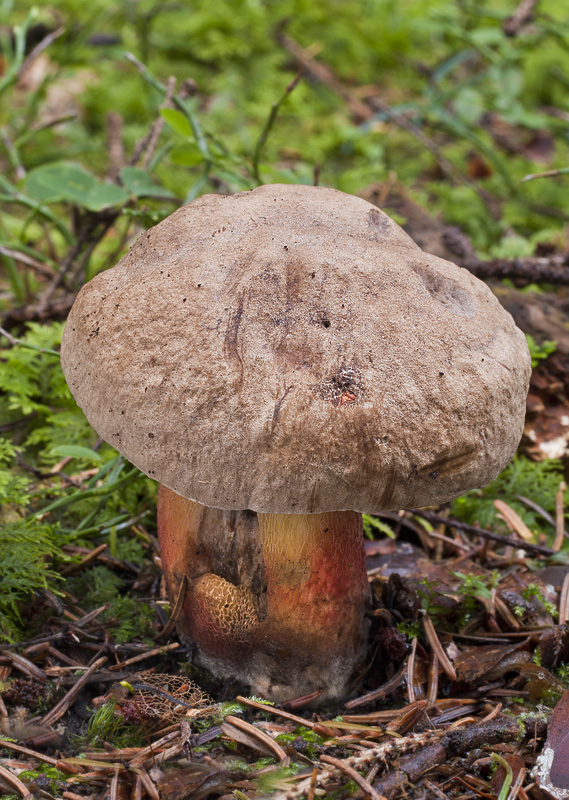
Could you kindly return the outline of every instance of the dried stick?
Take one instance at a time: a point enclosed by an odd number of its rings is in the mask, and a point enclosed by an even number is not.
[[[459,258],[455,259],[458,265],[467,269],[480,279],[500,279],[509,278],[523,281],[529,283],[541,282],[559,285],[569,285],[569,268],[566,255],[554,255],[546,258],[537,257],[520,258],[511,260],[505,259],[480,260],[475,257]]]
[[[17,744],[7,739],[2,738],[0,742],[0,746],[18,753],[32,757],[41,762],[46,763],[52,766],[56,766],[59,762],[58,759],[52,757]]]
[[[165,638],[170,635],[174,628],[182,610],[186,595],[188,582],[186,574],[184,575],[181,582],[176,600],[170,618],[162,631],[158,633],[155,637],[156,640],[163,638]]]
[[[564,493],[567,487],[565,482],[561,480],[556,496],[556,533],[553,545],[553,549],[558,552],[561,548],[563,543],[565,533],[564,528]]]
[[[329,87],[344,100],[356,122],[366,121],[378,111],[382,112],[394,123],[409,133],[423,145],[428,151],[432,153],[444,174],[458,178],[463,182],[471,183],[470,179],[458,171],[451,162],[443,156],[435,142],[425,135],[421,129],[402,115],[394,111],[388,104],[376,97],[370,99],[368,103],[360,101],[337,77],[331,67],[316,60],[312,55],[289,36],[281,34],[278,41],[294,56],[306,71],[319,81]]]
[[[314,800],[315,794],[316,783],[318,775],[318,767],[314,767],[312,773],[308,793],[307,800]]]
[[[107,115],[106,121],[107,125],[107,134],[109,157],[110,164],[109,171],[109,176],[114,182],[118,179],[120,171],[124,165],[125,157],[124,147],[122,139],[123,119],[121,115],[115,111],[110,111]]]
[[[504,20],[502,27],[503,33],[514,38],[523,26],[532,20],[534,11],[539,0],[522,0],[512,14]]]
[[[400,754],[416,748],[425,749],[425,743],[434,737],[432,733],[422,733],[403,738],[395,738],[362,750],[347,758],[342,760],[343,768],[347,767],[357,770],[371,769],[377,762],[386,762],[391,758],[395,758]],[[340,773],[346,774],[344,769],[340,769],[334,764],[323,765],[315,780],[314,794],[322,797],[322,791],[330,781],[336,781]],[[278,792],[273,800],[299,800],[309,792],[313,777],[313,773],[310,776],[300,781],[285,792]],[[374,786],[374,792],[381,794]]]
[[[374,800],[382,800],[381,795],[378,794],[367,780],[360,775],[357,771],[343,761],[334,757],[323,754],[319,758],[323,762],[334,766],[350,778],[368,795]]]
[[[0,254],[13,259],[13,260],[30,267],[40,274],[46,277],[53,278],[55,271],[52,267],[22,252],[0,245]]]
[[[396,674],[379,688],[368,693],[345,704],[345,708],[349,710],[365,704],[377,699],[382,699],[393,691],[401,684],[407,673],[407,662],[405,661]]]
[[[160,132],[161,132],[164,122],[161,116],[156,119],[148,133],[136,144],[131,157],[128,162],[129,166],[135,166],[139,161],[145,152],[148,159],[148,153],[151,153],[149,161],[152,158],[153,150],[156,146]],[[169,77],[166,87],[164,99],[159,108],[167,108],[172,107],[172,99],[174,95],[176,81],[174,77]],[[140,65],[139,69],[147,69],[136,59],[137,66]],[[152,141],[155,144],[151,145]]]
[[[33,795],[28,791],[28,787],[8,769],[0,765],[0,777],[20,793],[25,800],[33,800]]]
[[[567,574],[564,579],[560,594],[559,605],[559,624],[564,625],[569,619],[569,574]]]
[[[51,299],[57,290],[64,282],[70,269],[81,252],[85,244],[93,234],[93,231],[97,228],[97,223],[93,221],[93,215],[89,215],[88,221],[84,220],[75,242],[67,254],[61,265],[59,270],[50,283],[40,298],[37,304],[38,313],[41,314],[49,305]]]
[[[441,667],[449,679],[453,681],[457,680],[456,670],[450,661],[439,640],[432,622],[429,616],[425,615],[423,618],[423,625],[426,636],[432,649],[436,656]]]
[[[55,31],[51,32],[44,37],[32,50],[23,62],[18,73],[18,79],[21,79],[22,76],[40,54],[56,40],[65,33],[65,27],[58,27]]]
[[[288,758],[285,752],[279,744],[267,734],[249,723],[232,715],[228,715],[222,724],[221,729],[223,733],[238,742],[241,741],[239,734],[241,731],[247,737],[257,741],[260,748],[273,753],[280,761],[284,761]],[[236,729],[237,733],[236,735],[232,729]]]
[[[148,169],[154,155],[158,142],[159,138],[164,126],[164,120],[162,116],[159,116],[152,126],[147,144],[146,153],[142,165],[143,169]],[[166,94],[160,108],[166,108],[173,107],[172,98],[174,94],[176,86],[176,77],[170,76],[167,80]]]
[[[409,509],[412,514],[422,517],[430,522],[439,523],[443,523],[449,527],[453,527],[479,537],[498,542],[505,546],[509,545],[517,549],[521,549],[531,553],[547,556],[555,555],[555,551],[546,547],[521,540],[499,535],[487,530],[478,528],[474,526],[421,509]]]
[[[42,670],[28,659],[18,653],[10,652],[1,657],[1,663],[7,663],[12,665],[32,679],[42,684],[46,682],[47,678],[43,670]],[[0,654],[6,646],[0,646]]]
[[[314,728],[315,723],[311,721],[282,710],[238,695],[236,699],[239,703],[267,712],[309,728]]]
[[[101,657],[94,662],[76,682],[75,684],[66,694],[41,720],[41,724],[49,726],[53,724],[63,716],[76,699],[84,685],[88,682],[90,677],[107,661],[107,657]]]
[[[428,679],[427,700],[429,704],[435,704],[438,695],[439,683],[439,661],[435,652],[434,651],[431,655],[429,667]]]
[[[417,645],[417,639],[415,636],[412,640],[411,652],[407,660],[406,674],[407,682],[407,691],[409,704],[412,705],[416,702],[414,677],[415,671],[415,661]]]
[[[520,726],[519,719],[503,718],[478,725],[470,725],[449,731],[438,742],[423,747],[412,755],[400,759],[399,768],[374,784],[374,789],[384,797],[389,798],[401,792],[407,783],[415,784],[424,772],[454,756],[461,755],[481,746],[518,741],[520,734]],[[527,720],[525,725],[528,730],[533,729],[533,723],[541,725],[540,735],[544,734],[545,723],[534,721]]]
[[[125,666],[129,666],[135,663],[137,663],[150,657],[163,654],[179,648],[181,644],[174,642],[167,645],[155,648],[135,656],[124,661],[109,667],[109,671],[122,670]]]

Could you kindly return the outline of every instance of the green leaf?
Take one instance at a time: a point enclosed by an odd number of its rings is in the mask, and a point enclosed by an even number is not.
[[[186,137],[193,137],[193,131],[190,123],[185,114],[178,110],[167,108],[160,109],[160,114],[175,132]]]
[[[116,185],[104,183],[96,178],[81,165],[73,162],[55,162],[35,169],[28,173],[25,184],[28,192],[32,197],[45,203],[60,202],[66,202],[75,204],[96,212],[104,208],[126,203],[129,199],[129,194]]]
[[[549,355],[555,352],[557,348],[557,344],[555,341],[549,340],[543,342],[539,345],[531,335],[526,333],[526,338],[531,358],[531,364],[532,368],[535,368],[541,360],[547,359]]]
[[[470,40],[476,45],[481,47],[484,46],[500,45],[504,40],[504,34],[499,27],[481,26],[470,32]]]
[[[87,447],[76,445],[62,445],[54,447],[50,451],[50,455],[59,456],[63,458],[68,457],[91,461],[101,462],[102,459],[99,453]]]
[[[386,535],[393,540],[395,537],[393,530],[389,525],[376,517],[366,514],[362,514],[364,533],[368,539],[375,539],[374,530]]]
[[[27,192],[36,199],[46,203],[63,201],[75,203],[82,205],[88,193],[95,189],[98,183],[95,177],[80,165],[73,162],[56,162],[40,166],[28,173],[25,182]]]
[[[474,125],[479,121],[485,111],[484,104],[484,100],[479,91],[467,86],[459,91],[453,102],[453,107],[456,114],[466,123],[470,125]]]
[[[203,162],[203,156],[199,149],[195,144],[189,142],[177,145],[171,150],[171,160],[176,164],[189,167],[198,165]]]
[[[98,212],[104,208],[126,203],[129,199],[129,195],[121,188],[113,184],[103,184],[102,183],[93,187],[82,200],[80,204],[92,211]]]
[[[136,197],[149,197],[176,198],[175,194],[154,182],[148,173],[144,169],[128,166],[122,169],[120,173],[121,180],[126,190],[132,195]]]

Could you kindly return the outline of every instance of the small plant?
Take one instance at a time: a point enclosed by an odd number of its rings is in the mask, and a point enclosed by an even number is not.
[[[568,687],[569,687],[569,664],[563,663],[556,669],[555,675],[558,679]],[[534,657],[534,663],[539,663],[535,659]]]
[[[475,612],[480,602],[491,600],[492,594],[492,590],[499,584],[499,573],[495,571],[488,575],[476,575],[457,572],[452,573],[460,580],[456,590],[461,597],[461,613],[459,625],[462,626],[468,622]]]
[[[536,368],[541,361],[546,359],[557,350],[557,342],[548,340],[539,345],[530,334],[526,333],[526,338],[530,352],[532,368]]]
[[[421,608],[429,617],[435,626],[439,625],[445,618],[452,614],[452,610],[440,603],[441,592],[436,581],[424,579],[416,589],[420,599]],[[408,630],[415,630],[415,624],[417,624],[417,630],[421,631],[421,626],[417,623],[411,622],[409,628],[405,629],[400,624],[397,629],[409,635]]]
[[[384,521],[374,516],[367,514],[362,514],[363,526],[364,535],[370,540],[377,538],[377,534],[384,535],[391,539],[396,538],[393,529]]]
[[[27,769],[19,772],[18,777],[20,781],[27,785],[34,783],[35,785],[39,784],[47,788],[43,790],[47,796],[49,790],[49,797],[61,797],[66,790],[68,774],[60,771],[55,767],[48,764],[44,764],[35,769]],[[11,799],[12,795],[2,795],[3,800],[7,800]],[[14,798],[19,797],[14,794]]]
[[[548,613],[555,619],[558,615],[558,610],[555,605],[545,598],[542,588],[537,584],[529,583],[521,593],[524,599],[529,601],[532,598],[536,598],[543,606]]]
[[[102,615],[102,620],[111,631],[118,644],[138,639],[151,639],[154,633],[155,612],[148,604],[132,596],[122,593],[125,587],[124,581],[114,572],[101,564],[68,581],[69,591],[81,598],[85,609],[92,610],[106,603],[110,606]]]
[[[115,698],[111,697],[93,713],[88,722],[85,738],[90,747],[101,747],[105,743],[109,743],[118,748],[129,746],[135,746],[142,741],[143,736],[139,726],[127,724],[124,717],[117,712],[117,706]]]
[[[0,641],[14,642],[24,633],[27,623],[22,614],[22,610],[29,607],[31,597],[36,593],[49,590],[57,592],[57,585],[60,579],[54,567],[54,560],[64,561],[68,559],[60,548],[62,543],[57,526],[48,525],[35,520],[22,520],[0,525],[0,551],[2,555],[0,562]]]
[[[517,456],[496,479],[483,489],[472,490],[452,502],[451,509],[452,515],[470,524],[478,523],[482,528],[497,527],[497,514],[493,501],[500,498],[515,510],[531,530],[542,533],[551,538],[554,534],[553,528],[546,523],[542,516],[523,502],[520,498],[527,498],[540,506],[551,515],[555,516],[555,500],[559,485],[563,478],[563,466],[561,460],[548,460],[541,462],[533,462],[522,456]],[[565,492],[565,504],[569,499],[569,493]]]

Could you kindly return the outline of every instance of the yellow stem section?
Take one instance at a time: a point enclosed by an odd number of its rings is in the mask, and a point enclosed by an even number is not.
[[[332,636],[335,644],[345,635],[351,638],[354,630],[361,629],[357,619],[362,617],[368,594],[361,515],[351,511],[304,515],[282,514],[258,514],[268,589],[268,613],[272,627],[288,631],[287,635],[294,639],[317,638]]]
[[[355,667],[365,650],[365,613],[369,600],[361,515],[351,511],[306,515],[229,512],[206,508],[160,486],[158,528],[165,577],[171,600],[175,599],[184,574],[188,579],[188,591],[178,623],[180,637],[197,645],[200,662],[219,675],[234,675],[267,697],[290,698],[322,688],[329,697],[341,697]]]

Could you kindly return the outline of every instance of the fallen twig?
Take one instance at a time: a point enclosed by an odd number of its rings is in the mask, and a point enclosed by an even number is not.
[[[184,575],[180,584],[177,597],[169,620],[163,629],[155,636],[156,640],[168,637],[175,627],[183,607],[186,595],[188,582],[186,574]]]
[[[373,789],[388,799],[402,790],[407,783],[413,784],[417,782],[425,771],[453,756],[459,755],[485,745],[518,741],[520,734],[520,721],[509,718],[504,718],[483,724],[458,728],[447,733],[436,743],[426,745],[412,755],[401,758],[399,762],[399,768],[375,783]]]
[[[28,791],[28,787],[20,781],[18,777],[13,774],[10,770],[0,765],[0,777],[20,793],[25,800],[33,800],[33,795]]]
[[[19,250],[7,247],[2,245],[0,248],[0,255],[11,258],[15,261],[30,267],[40,274],[46,277],[52,278],[55,274],[55,270],[51,265],[46,262],[39,261],[37,258],[34,258]]]
[[[6,652],[4,655],[0,656],[0,663],[6,663],[14,666],[29,677],[43,684],[46,682],[46,676],[43,670],[28,659],[18,653],[10,652]],[[4,646],[0,646],[0,653],[4,650]]]
[[[308,728],[314,728],[315,723],[307,719],[295,715],[285,711],[266,704],[261,703],[242,696],[237,696],[236,700],[241,703],[265,712],[270,713]]]
[[[439,640],[432,622],[429,616],[426,613],[423,619],[423,625],[425,633],[431,647],[437,658],[438,662],[448,678],[452,681],[456,681],[457,677],[455,668],[451,663]]]
[[[282,762],[289,759],[282,747],[267,734],[249,723],[232,715],[228,715],[225,719],[221,726],[221,731],[235,741],[247,744],[251,746],[255,745],[258,750],[271,753]]]
[[[512,14],[505,19],[502,25],[503,32],[508,36],[512,37],[516,35],[522,27],[532,20],[535,8],[540,0],[522,0]]]
[[[325,790],[328,783],[336,781],[340,774],[345,774],[346,767],[356,770],[368,770],[378,762],[386,762],[388,758],[397,756],[412,749],[426,749],[426,743],[433,738],[433,733],[423,733],[421,734],[413,734],[405,738],[392,738],[388,741],[377,744],[358,752],[342,761],[344,769],[340,769],[334,764],[323,765],[316,778],[313,793],[321,796],[321,789]],[[313,781],[313,773],[310,776],[300,781],[285,792],[275,794],[275,800],[295,800],[307,794]],[[374,791],[381,794],[374,785]]]
[[[380,687],[360,697],[350,701],[345,704],[346,709],[352,709],[378,699],[385,697],[396,689],[402,682],[406,675],[407,669],[407,662],[405,661],[396,674]]]
[[[63,716],[76,699],[84,685],[87,683],[89,678],[107,661],[107,657],[101,657],[94,662],[85,672],[82,676],[78,678],[75,684],[66,694],[41,720],[41,724],[48,726],[53,724]]]
[[[458,520],[449,518],[421,509],[410,509],[410,512],[425,519],[430,522],[439,523],[443,523],[449,527],[453,527],[479,537],[498,542],[505,546],[510,546],[516,549],[521,549],[531,553],[547,556],[555,555],[555,551],[549,548],[529,542],[500,535],[484,529],[469,525]]]
[[[19,70],[18,79],[20,80],[36,58],[55,41],[64,34],[66,29],[64,27],[60,27],[55,30],[47,34],[31,51],[23,62]]]
[[[347,764],[342,760],[324,754],[320,756],[320,760],[323,762],[334,766],[355,782],[360,788],[374,800],[381,800],[381,795],[378,794],[367,780],[360,775],[355,769]]]
[[[180,644],[176,642],[172,642],[172,643],[152,649],[109,667],[109,671],[115,671],[124,669],[126,667],[156,655],[161,655],[167,652],[170,652],[179,648]]]
[[[564,528],[564,493],[567,487],[565,482],[561,480],[556,496],[556,533],[553,545],[553,549],[557,551],[561,549],[563,542],[565,533]]]
[[[510,260],[506,259],[499,259],[483,260],[470,256],[464,259],[455,258],[457,264],[467,269],[480,279],[492,279],[501,280],[505,278],[524,281],[524,283],[547,283],[559,285],[569,285],[569,268],[566,254],[543,257],[534,257],[518,258]]]

